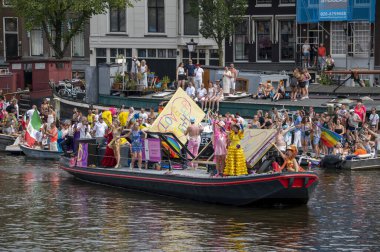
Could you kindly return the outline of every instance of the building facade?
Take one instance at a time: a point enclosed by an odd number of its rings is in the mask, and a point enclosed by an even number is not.
[[[375,8],[376,0],[342,0],[338,1],[328,0],[323,1],[315,0],[297,0],[297,20],[298,24],[297,31],[297,47],[299,52],[307,39],[309,44],[318,46],[319,43],[324,43],[327,50],[327,54],[331,54],[335,62],[336,68],[345,69],[352,69],[356,68],[365,69],[374,69],[374,65],[375,61],[374,52],[379,50],[380,46],[375,43],[375,27],[380,27],[375,24]]]
[[[144,0],[135,2],[133,8],[111,9],[105,14],[92,17],[90,23],[90,65],[95,66],[102,63],[114,63],[116,58],[122,55],[126,57],[128,68],[130,68],[132,56],[137,56],[139,60],[145,59],[149,67],[150,71],[161,77],[167,74],[171,79],[174,78],[177,65],[181,62],[187,63],[188,59],[192,58],[194,63],[199,63],[203,65],[218,65],[218,61],[217,46],[213,40],[203,38],[199,33],[199,20],[190,14],[190,0]],[[196,50],[189,55],[186,43],[189,43],[192,39],[197,43]]]
[[[23,19],[18,16],[8,0],[1,0],[0,13],[0,25],[1,29],[0,46],[0,64],[6,67],[8,60],[20,60],[25,59],[29,61],[34,59],[37,60],[50,58],[54,57],[54,52],[50,47],[43,33],[42,29],[38,27],[30,31],[25,30]],[[79,75],[84,76],[84,72],[89,63],[89,27],[87,25],[82,32],[75,36],[72,41],[70,48],[66,51],[65,58],[72,58],[72,68],[74,73],[78,72]],[[27,68],[25,71],[29,71]]]
[[[234,63],[240,68],[256,70],[270,70],[279,71],[291,69],[295,65],[296,59],[296,0],[253,0],[249,2],[247,13],[243,22],[235,27],[235,33],[226,41],[225,58],[227,63]]]

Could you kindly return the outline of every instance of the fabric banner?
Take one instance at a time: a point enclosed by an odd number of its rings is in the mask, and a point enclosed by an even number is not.
[[[344,21],[348,20],[348,0],[320,0],[319,5],[319,20],[322,21]]]
[[[153,138],[149,138],[144,140],[144,150],[146,150],[142,153],[143,155],[143,159],[146,160],[153,162],[160,162],[161,160],[161,148],[160,139]]]
[[[80,167],[87,167],[88,155],[88,143],[80,143],[78,148],[77,161],[77,166]]]
[[[266,153],[272,146],[271,142],[274,142],[276,131],[275,129],[246,129],[244,132],[244,137],[241,142],[248,165],[254,166]]]
[[[162,111],[149,129],[149,131],[154,132],[160,132],[162,133],[171,132],[184,144],[188,141],[184,134],[187,128],[190,124],[190,117],[194,117],[196,125],[200,123],[204,118],[205,114],[201,109],[186,93],[183,89],[179,88]]]

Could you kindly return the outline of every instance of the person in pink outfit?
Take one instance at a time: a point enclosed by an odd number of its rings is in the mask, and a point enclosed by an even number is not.
[[[191,117],[190,120],[191,125],[189,126],[188,127],[185,133],[185,135],[187,135],[189,136],[188,145],[187,147],[194,157],[197,157],[201,139],[200,134],[202,133],[203,129],[204,128],[200,125],[195,125],[195,118]],[[190,162],[189,165],[190,167],[195,168],[197,167],[197,164],[195,163]],[[188,159],[192,159],[191,155],[188,154]]]
[[[224,128],[225,124],[222,120],[222,118],[220,114],[219,118],[214,119],[213,122],[213,139],[214,154],[216,165],[216,172],[215,177],[218,177],[222,175],[224,170],[227,150],[227,132]]]

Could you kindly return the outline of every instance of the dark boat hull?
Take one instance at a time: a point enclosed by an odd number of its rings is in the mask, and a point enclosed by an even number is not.
[[[363,170],[376,169],[380,169],[380,158],[354,158],[350,160],[342,160],[339,156],[333,155],[328,155],[323,159],[321,163],[321,167],[327,169],[333,169],[354,170]]]
[[[63,153],[61,152],[44,150],[40,150],[34,149],[21,145],[20,144],[20,148],[25,155],[26,156],[31,158],[42,159],[54,159],[59,160]]]
[[[248,176],[221,178],[202,178],[160,174],[154,173],[115,169],[70,167],[67,163],[61,161],[60,168],[82,180],[113,186],[142,191],[186,199],[194,200],[212,203],[241,206],[262,202],[274,204],[276,203],[293,204],[306,204],[315,188],[318,182],[318,178],[316,174],[311,172],[301,173],[275,174]]]
[[[11,145],[15,142],[16,138],[17,137],[1,134],[0,135],[0,151],[5,151],[7,146]]]

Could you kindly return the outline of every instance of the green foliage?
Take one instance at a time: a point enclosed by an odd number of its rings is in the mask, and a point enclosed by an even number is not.
[[[10,2],[20,16],[24,18],[26,27],[29,30],[37,27],[41,27],[51,48],[55,51],[56,58],[63,58],[64,53],[68,48],[72,39],[76,34],[80,33],[84,26],[93,15],[103,14],[106,13],[109,7],[118,7],[122,8],[127,7],[132,7],[132,0],[110,0],[106,1],[102,0],[42,0],[10,0]]]
[[[170,78],[168,76],[164,76],[162,79],[162,83],[167,83],[165,84],[170,83]]]
[[[115,77],[114,78],[114,83],[122,83],[123,81],[123,77],[120,73],[116,73]]]
[[[322,72],[319,79],[319,84],[326,85],[332,85],[333,83],[333,82],[330,75],[326,74]]]
[[[203,37],[213,39],[216,43],[218,45],[219,61],[220,66],[223,66],[223,45],[224,39],[228,37],[233,34],[236,25],[242,22],[243,17],[246,13],[248,5],[248,0],[191,0],[191,5],[192,13],[194,17],[199,17],[201,21],[201,26],[199,31]]]

